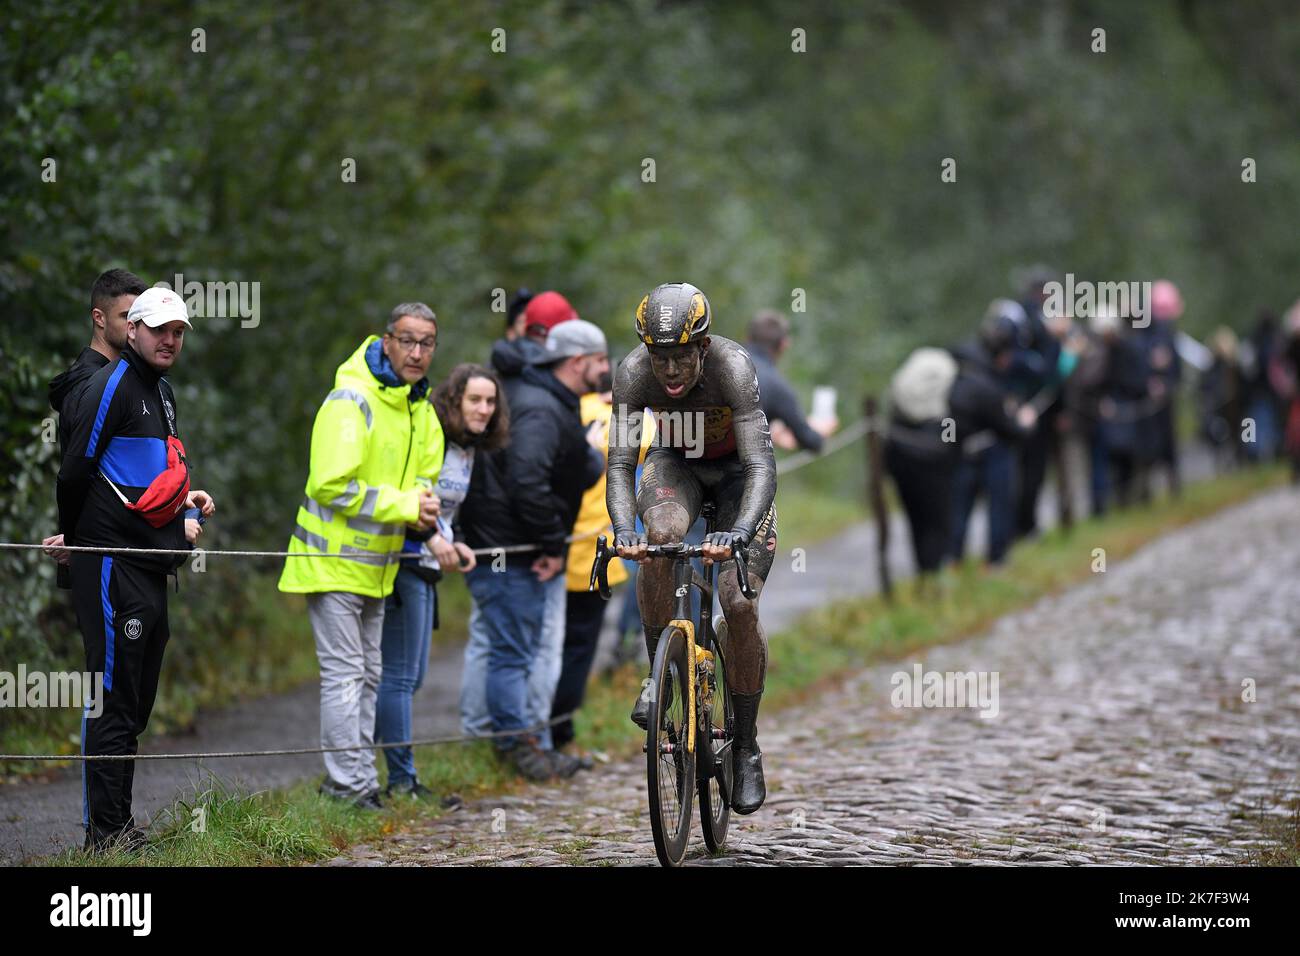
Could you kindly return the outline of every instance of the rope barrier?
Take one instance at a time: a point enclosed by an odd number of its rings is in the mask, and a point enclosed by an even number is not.
[[[867,419],[863,418],[827,439],[820,453],[804,450],[783,460],[777,464],[777,476],[788,474],[836,452],[864,436],[873,429],[873,423]]]
[[[59,546],[10,542],[0,542],[0,549],[27,550],[31,549],[109,554],[183,555],[190,556],[197,554],[233,557],[284,557],[349,558],[355,560],[356,553],[266,551],[246,550],[164,549],[63,545]],[[502,553],[514,553],[539,550],[541,544],[522,544],[487,548],[472,549],[475,556],[492,556]],[[422,558],[421,554],[396,552],[386,556],[385,563]],[[593,539],[604,531],[566,536],[565,543]]]
[[[159,549],[68,545],[53,547],[40,544],[13,542],[0,542],[0,550],[54,550],[108,554],[179,555],[188,557],[198,553],[209,556],[271,558],[290,558],[295,557],[356,559],[355,553],[328,552],[301,552],[257,550]],[[787,474],[804,467],[846,446],[866,434],[869,429],[868,421],[862,419],[831,437],[820,455],[804,451],[777,464],[778,475]],[[524,553],[541,549],[540,543],[527,543],[471,549],[475,557],[491,557],[501,554]],[[566,544],[595,539],[601,534],[611,532],[608,526],[604,529],[577,535],[569,535],[564,539]],[[386,555],[384,564],[422,558],[421,553],[398,553]]]
[[[83,762],[102,761],[212,759],[301,755],[443,745],[531,734],[571,719],[577,712],[575,710],[542,723],[515,730],[494,731],[486,734],[431,738],[420,740],[339,747],[324,747],[250,751],[231,751],[206,753],[102,755],[73,754],[69,755],[48,755],[0,754],[0,761],[70,761]]]
[[[462,735],[366,745],[200,753],[113,755],[0,754],[0,761],[58,761],[191,760],[302,755],[444,745],[528,734],[573,718],[574,711],[534,726],[471,736]],[[891,424],[881,425],[880,420],[864,417],[828,439],[821,452],[803,451],[777,464],[777,475],[788,474],[838,451],[870,433],[885,435],[892,440],[933,448],[933,444],[909,436]],[[0,542],[0,549],[21,550],[57,550],[105,554],[214,555],[233,557],[297,557],[352,558],[356,555],[340,553],[236,550],[111,548],[86,546],[65,546],[55,549],[42,544]],[[539,550],[539,543],[473,549],[476,557]],[[990,429],[968,436],[962,447],[970,452],[972,443],[990,444],[995,437]],[[1040,412],[1056,398],[1055,392],[1038,406],[1050,389],[1043,389],[1029,402]],[[589,540],[610,530],[566,536],[565,543]],[[418,554],[395,553],[387,556],[386,563],[422,557]],[[1154,411],[1167,403],[1146,399]]]

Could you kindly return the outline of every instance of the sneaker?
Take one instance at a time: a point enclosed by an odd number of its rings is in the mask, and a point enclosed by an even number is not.
[[[119,848],[122,852],[132,855],[143,853],[148,847],[148,838],[144,830],[137,826],[132,826],[122,834],[119,840]]]
[[[404,784],[386,786],[383,794],[384,798],[389,800],[400,797],[404,797],[415,800],[428,800],[435,797],[434,793],[418,781]]]
[[[83,852],[94,855],[101,855],[114,852],[118,852],[129,855],[138,855],[148,847],[148,839],[143,830],[136,826],[130,825],[121,831],[96,839],[87,831],[83,847]]]
[[[553,766],[555,775],[562,778],[572,777],[581,767],[580,759],[558,750],[544,751]]]
[[[539,782],[552,779],[555,775],[556,769],[547,753],[538,746],[535,738],[524,738],[504,754],[518,773],[529,780]]]
[[[376,789],[354,800],[353,804],[356,808],[369,811],[376,811],[384,809],[384,805],[380,795],[380,791]]]

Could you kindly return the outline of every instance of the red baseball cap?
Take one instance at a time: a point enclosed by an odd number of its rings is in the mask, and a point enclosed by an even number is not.
[[[549,332],[555,326],[565,321],[578,318],[576,311],[565,297],[554,291],[545,291],[533,297],[525,308],[525,331],[535,326]]]

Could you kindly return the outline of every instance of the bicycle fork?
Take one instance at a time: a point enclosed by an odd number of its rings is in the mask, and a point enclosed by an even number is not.
[[[687,700],[687,753],[695,753],[696,719],[696,677],[697,647],[695,639],[695,624],[690,619],[690,594],[694,570],[690,560],[681,560],[674,563],[674,618],[669,622],[669,626],[680,628],[686,636],[687,646],[686,692]]]

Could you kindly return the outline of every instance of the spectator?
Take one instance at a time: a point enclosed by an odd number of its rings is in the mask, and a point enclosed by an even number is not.
[[[494,343],[490,357],[491,365],[501,376],[508,391],[528,366],[542,361],[545,342],[550,329],[558,323],[579,317],[572,306],[559,292],[546,291],[522,301],[522,295],[518,295],[510,308],[515,309],[519,302],[523,301],[523,313],[507,330],[505,336]],[[523,330],[521,335],[516,332],[519,328]]]
[[[441,565],[450,566],[454,554],[447,548],[453,547],[467,575],[478,564],[462,526],[462,517],[472,506],[469,501],[484,494],[506,494],[500,485],[485,490],[483,457],[504,447],[509,442],[509,407],[496,372],[476,364],[460,364],[434,392],[434,403],[447,434],[447,452],[437,488],[443,513],[438,520],[438,532],[430,542]],[[491,641],[480,607],[471,595],[469,637],[464,654],[460,698],[461,727],[466,736],[486,736],[492,732],[492,720],[487,701],[486,683]]]
[[[1300,484],[1300,301],[1296,301],[1285,315],[1284,337],[1275,360],[1277,391],[1286,404],[1284,439],[1284,448],[1290,461],[1293,482]]]
[[[127,316],[134,301],[147,287],[139,277],[124,269],[110,269],[101,274],[93,284],[90,297],[92,328],[92,340],[69,368],[54,378],[49,385],[49,401],[52,409],[59,414],[58,437],[60,455],[67,449],[76,401],[95,372],[118,359],[127,342]],[[59,533],[42,541],[58,562],[56,581],[58,588],[69,589],[71,585],[68,552],[55,550],[65,541],[64,528]]]
[[[953,484],[960,458],[954,419],[950,418],[949,394],[958,375],[958,365],[952,354],[943,349],[921,348],[912,353],[890,382],[891,419],[885,446],[884,467],[893,478],[908,521],[918,573],[918,592],[925,591],[948,551],[952,534]]]
[[[1016,459],[1016,495],[1015,538],[1032,537],[1038,533],[1037,510],[1049,460],[1053,454],[1057,435],[1056,424],[1061,405],[1059,397],[1064,377],[1059,367],[1062,354],[1060,340],[1049,327],[1049,322],[1055,324],[1064,316],[1045,316],[1044,305],[1048,296],[1046,285],[1056,279],[1054,271],[1041,265],[1030,268],[1025,284],[1017,317],[1017,346],[1007,374],[1012,393],[1022,401],[1033,401],[1041,411],[1030,434],[1019,444]]]
[[[305,594],[321,669],[321,746],[348,749],[324,754],[326,773],[320,793],[370,810],[382,807],[372,746],[375,732],[377,692],[382,672],[382,632],[386,598],[393,590],[406,529],[431,530],[439,513],[434,490],[443,457],[443,435],[431,404],[424,400],[428,386],[426,376],[437,328],[433,311],[420,302],[395,307],[383,336],[370,336],[337,370],[334,385],[317,412],[312,431],[310,469],[284,569],[279,584],[280,591]]]
[[[953,351],[960,367],[949,400],[962,453],[954,481],[953,524],[950,553],[956,562],[964,558],[967,525],[976,498],[982,491],[988,505],[988,563],[1002,564],[1013,537],[1015,508],[1012,446],[1031,432],[1037,417],[1031,404],[1018,405],[1006,377],[1015,359],[1019,331],[1015,319],[1004,306],[1005,300],[995,301],[989,308],[976,337]]]
[[[575,538],[568,550],[565,583],[567,592],[562,666],[552,705],[552,718],[571,713],[581,706],[604,620],[606,602],[599,593],[587,591],[599,533],[611,534],[611,524],[605,501],[606,481],[603,473],[598,481],[584,492],[573,531]],[[581,420],[591,434],[593,423],[599,423],[595,445],[604,456],[608,453],[609,425],[612,414],[612,375],[606,372],[595,391],[582,396],[580,403]],[[553,725],[552,732],[554,747],[559,750],[575,737],[572,719]],[[629,578],[621,562],[611,562],[606,575],[611,586],[620,585]]]
[[[1226,326],[1221,326],[1212,336],[1210,344],[1212,363],[1201,375],[1198,384],[1201,437],[1211,448],[1219,468],[1226,468],[1240,463],[1244,456],[1246,446],[1241,441],[1242,406],[1238,340],[1234,332]]]
[[[548,290],[530,298],[524,310],[523,323],[524,337],[515,341],[512,349],[495,346],[491,357],[493,364],[501,373],[507,399],[513,399],[515,390],[523,380],[523,370],[530,365],[543,365],[547,360],[544,347],[550,330],[559,324],[577,318],[578,313],[565,297],[556,291]],[[547,586],[542,640],[535,656],[529,676],[529,698],[533,725],[544,723],[549,719],[549,703],[560,674],[564,644],[565,588],[558,578]],[[546,726],[538,734],[541,749],[553,754],[551,727]],[[575,771],[578,764],[564,757],[560,769],[567,773]],[[477,620],[471,620],[472,625],[482,627]]]
[[[1132,502],[1137,477],[1141,418],[1146,399],[1145,364],[1138,346],[1123,335],[1122,319],[1112,310],[1100,307],[1090,319],[1091,342],[1081,360],[1077,377],[1079,409],[1090,424],[1088,435],[1090,465],[1091,509],[1093,516],[1100,516],[1108,510],[1113,486],[1120,507]]]
[[[428,544],[435,533],[434,527],[421,531],[406,528],[402,550],[404,560],[400,563],[391,593],[385,599],[381,638],[381,675],[376,698],[375,742],[390,743],[412,740],[412,707],[414,695],[422,686],[428,660],[432,630],[437,627],[438,613],[436,585],[443,571]],[[413,371],[421,365],[426,372],[436,351],[438,326],[436,316],[413,305],[399,307],[420,320],[398,334],[397,348],[406,353],[407,367]],[[388,772],[385,797],[404,796],[416,799],[428,799],[434,795],[419,782],[411,747],[390,747],[383,751]],[[412,412],[428,401],[429,381],[423,376],[411,385]],[[446,445],[440,422],[434,417],[435,446]],[[443,480],[446,447],[442,448],[444,466],[438,470],[438,482]],[[449,567],[459,569],[459,562],[454,560]]]
[[[508,330],[506,337],[493,344],[489,363],[499,373],[504,390],[503,396],[508,402],[513,396],[513,391],[521,381],[524,368],[545,361],[544,346],[549,330],[559,323],[578,317],[577,312],[562,294],[550,290],[525,298],[521,289],[511,307],[523,309],[514,327],[522,331],[517,335]],[[542,646],[535,659],[539,667],[530,679],[534,700],[540,701],[556,678],[563,646],[564,606],[564,589],[558,582],[548,590]],[[461,715],[467,734],[487,733],[491,716],[484,710]],[[481,610],[476,603],[472,608],[469,623],[472,645],[476,648],[484,646],[488,640],[480,618]],[[540,735],[543,746],[550,741],[549,729]],[[475,707],[480,699],[471,696],[470,704]],[[512,542],[493,541],[493,545]]]
[[[786,450],[803,449],[820,452],[825,439],[837,429],[839,423],[834,419],[810,423],[802,413],[796,393],[776,367],[791,343],[789,320],[782,314],[771,309],[759,312],[750,323],[745,347],[754,364],[759,384],[761,405],[770,425],[773,444]]]
[[[504,341],[511,342],[523,337],[525,324],[524,313],[529,302],[533,297],[531,291],[524,287],[519,287],[508,307],[506,324],[504,332]]]
[[[555,325],[548,337],[543,365],[526,365],[513,389],[506,384],[513,426],[509,445],[476,461],[474,484],[460,515],[466,541],[474,549],[492,549],[506,543],[537,543],[540,553],[501,553],[467,574],[467,582],[490,638],[486,694],[495,732],[520,731],[548,721],[559,672],[558,654],[554,672],[534,670],[546,623],[548,591],[558,588],[562,600],[564,555],[583,492],[602,476],[605,457],[590,443],[581,421],[579,396],[594,389],[609,367],[605,338],[597,327],[578,318]],[[498,749],[526,778],[540,780],[577,771],[579,762],[552,749],[550,735],[531,731],[499,736]]]
[[[1255,423],[1255,441],[1245,446],[1246,457],[1253,461],[1272,461],[1280,449],[1285,418],[1285,403],[1273,384],[1282,342],[1277,315],[1268,309],[1260,309],[1256,323],[1249,337],[1239,350],[1246,416]]]
[[[1154,465],[1164,466],[1167,471],[1170,494],[1177,496],[1180,490],[1176,425],[1176,409],[1177,391],[1181,378],[1181,361],[1176,345],[1177,331],[1174,324],[1184,311],[1184,303],[1178,288],[1169,280],[1159,280],[1152,284],[1150,306],[1152,319],[1145,328],[1138,330],[1137,340],[1145,356],[1148,372],[1148,394],[1155,408],[1141,420],[1140,435],[1141,464],[1145,473]],[[1144,475],[1138,490],[1144,500],[1149,496],[1148,475]]]
[[[119,358],[96,371],[73,406],[58,487],[60,525],[70,546],[182,551],[190,538],[181,509],[194,506],[211,516],[215,504],[206,492],[191,490],[189,464],[179,436],[175,395],[166,377],[182,350],[185,330],[192,328],[182,297],[171,291],[155,287],[141,292],[127,311],[126,342]],[[103,708],[99,717],[82,717],[82,751],[89,755],[134,755],[153,708],[168,634],[166,574],[175,573],[185,556],[172,554],[98,554],[78,551],[70,555],[73,600],[84,645],[87,672],[103,674]],[[99,852],[117,843],[131,852],[146,842],[132,815],[134,760],[83,763],[83,819],[87,850]]]

